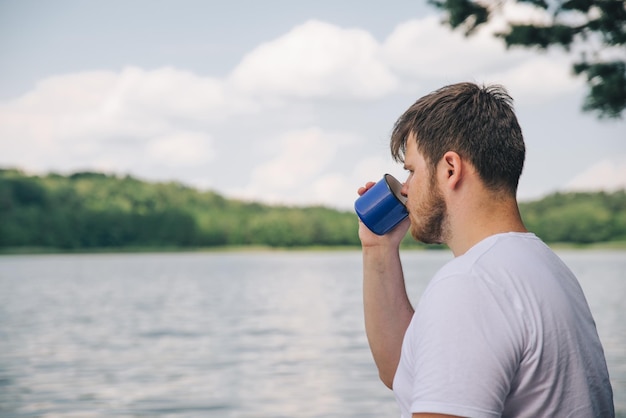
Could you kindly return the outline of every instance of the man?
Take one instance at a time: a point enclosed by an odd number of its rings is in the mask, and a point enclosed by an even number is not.
[[[444,87],[418,100],[396,121],[391,140],[392,155],[404,165],[409,174],[401,192],[407,197],[408,218],[385,236],[375,235],[361,222],[359,232],[363,250],[365,324],[370,347],[382,381],[393,390],[403,417],[454,416],[479,417],[614,417],[612,391],[602,347],[584,295],[574,275],[547,246],[525,228],[518,209],[516,191],[524,160],[525,148],[521,131],[512,107],[512,100],[501,86],[481,87],[469,82]],[[414,311],[407,297],[398,246],[410,226],[413,237],[426,243],[446,243],[455,257],[433,277]],[[364,194],[375,183],[369,183],[358,192]]]

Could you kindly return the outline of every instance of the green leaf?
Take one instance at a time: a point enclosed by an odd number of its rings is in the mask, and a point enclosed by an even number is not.
[[[593,64],[585,62],[575,64],[573,67],[575,74],[585,74],[590,88],[589,92],[585,99],[582,110],[598,112],[600,117],[617,118],[621,117],[621,113],[626,107],[626,63],[622,61],[612,61],[614,62],[595,63]]]
[[[466,34],[470,34],[478,26],[488,21],[489,17],[489,10],[484,6],[469,0],[445,0],[441,1],[437,0],[429,0],[429,3],[439,8],[448,12],[448,17],[447,22],[453,29],[464,25]]]
[[[563,10],[573,10],[582,12],[587,13],[591,7],[596,2],[592,0],[568,0],[563,3],[560,8]]]

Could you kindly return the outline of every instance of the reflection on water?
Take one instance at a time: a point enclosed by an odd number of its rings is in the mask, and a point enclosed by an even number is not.
[[[5,417],[350,417],[398,416],[392,394],[380,383],[367,346],[362,319],[360,254],[356,252],[264,253],[0,256],[0,416]],[[626,410],[626,328],[622,301],[626,297],[625,253],[578,252],[561,254],[579,276],[593,310],[607,354],[618,408]],[[415,302],[432,273],[451,257],[448,252],[405,252],[403,256],[409,290]]]

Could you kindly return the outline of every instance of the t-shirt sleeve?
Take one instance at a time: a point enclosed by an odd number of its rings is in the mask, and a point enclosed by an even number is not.
[[[519,341],[521,323],[515,309],[511,309],[512,300],[497,286],[471,276],[458,275],[439,279],[429,287],[422,297],[413,320],[410,342],[413,372],[411,412],[445,413],[463,416],[496,417],[501,415],[505,399],[508,393],[522,354],[523,341]]]

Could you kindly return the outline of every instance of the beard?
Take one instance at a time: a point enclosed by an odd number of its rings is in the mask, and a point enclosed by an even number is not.
[[[447,235],[447,209],[445,201],[442,194],[436,186],[435,177],[432,175],[427,193],[424,200],[418,204],[416,208],[410,212],[411,228],[411,235],[417,240],[427,244],[443,244]]]

